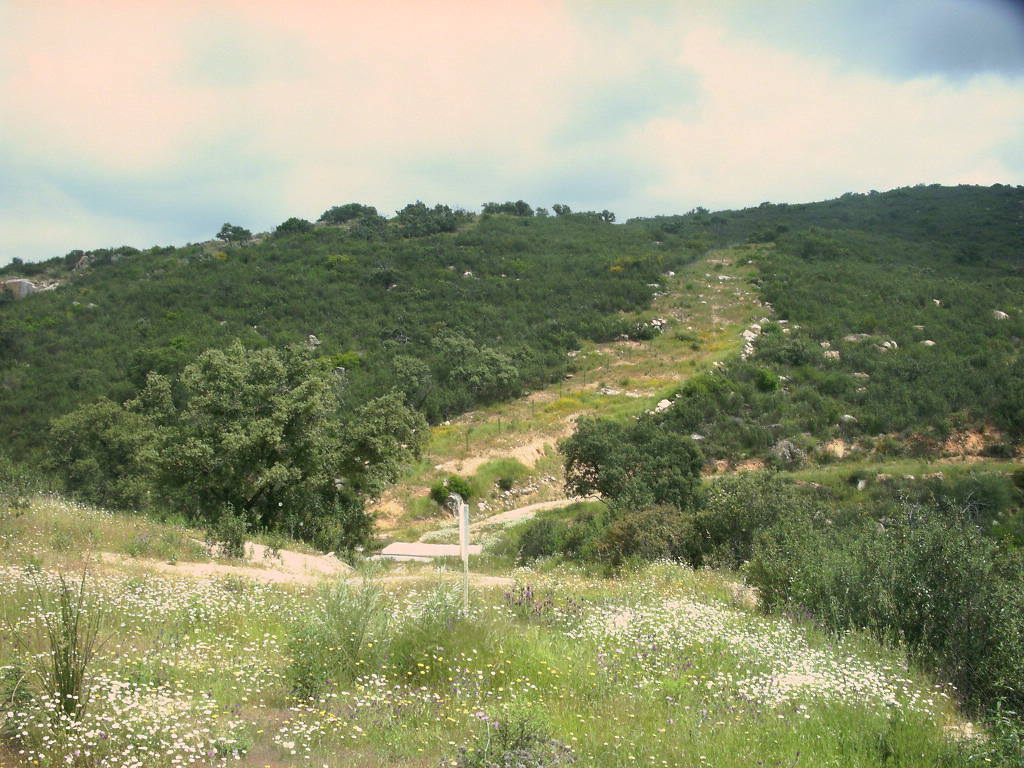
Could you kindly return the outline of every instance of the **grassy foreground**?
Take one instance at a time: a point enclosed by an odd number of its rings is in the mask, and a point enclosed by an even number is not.
[[[101,647],[87,674],[89,696],[81,720],[67,718],[30,672],[48,663],[42,630],[55,615],[62,557],[30,535],[37,510],[4,519],[0,606],[5,623],[0,645],[1,765],[36,766],[371,766],[502,765],[510,755],[524,765],[666,766],[835,765],[968,765],[967,747],[950,740],[945,728],[956,719],[951,699],[901,659],[856,635],[832,641],[798,618],[765,618],[721,575],[662,562],[607,580],[563,567],[547,570],[516,569],[505,582],[474,588],[469,614],[462,613],[460,592],[427,569],[411,580],[377,572],[316,588],[261,585],[237,579],[172,578],[132,569],[90,568],[84,611],[101,618]]]

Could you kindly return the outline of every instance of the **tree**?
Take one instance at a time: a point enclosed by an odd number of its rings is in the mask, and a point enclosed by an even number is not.
[[[592,419],[581,420],[575,433],[561,443],[560,448],[565,457],[567,493],[582,496],[598,493],[608,499],[633,505],[668,504],[684,510],[694,505],[698,495],[703,458],[694,441],[645,416],[634,424],[624,425],[610,420]]]
[[[322,214],[318,220],[323,223],[339,225],[355,219],[367,216],[378,216],[377,209],[372,206],[368,206],[357,203],[349,203],[344,205],[331,207]]]
[[[599,217],[603,222],[608,223],[614,223],[616,218],[614,213],[606,209],[605,209],[600,212]]]
[[[313,230],[313,224],[307,220],[295,217],[291,217],[276,227],[274,233],[276,236],[293,234],[304,234]]]
[[[251,239],[252,234],[248,229],[228,223],[224,223],[216,237],[222,241],[232,243],[243,242]]]
[[[556,216],[562,217],[563,216],[567,216],[571,214],[571,210],[569,206],[564,204],[552,204],[552,210]]]
[[[248,530],[278,530],[336,552],[367,542],[372,521],[364,509],[364,500],[395,480],[403,464],[417,457],[428,431],[422,415],[404,405],[402,393],[394,392],[368,402],[345,418],[340,417],[337,379],[306,345],[250,350],[237,341],[229,348],[208,350],[182,371],[176,382],[167,376],[151,373],[138,397],[122,406],[105,399],[55,420],[52,432],[55,458],[67,477],[69,486],[96,501],[122,506],[138,505],[155,490],[166,504],[179,507],[194,521],[214,528],[223,515],[237,515]]]
[[[396,212],[396,221],[403,237],[415,237],[434,234],[442,232],[455,232],[459,219],[459,214],[446,205],[438,204],[429,209],[423,202],[417,201]]]
[[[93,402],[52,421],[49,448],[52,463],[62,470],[68,490],[98,505],[134,509],[148,504],[152,488],[152,447],[156,436],[151,422],[145,416],[126,410],[122,405],[105,398]]]
[[[514,202],[497,203],[493,202],[485,203],[482,208],[482,212],[486,214],[508,214],[516,216],[520,216],[529,217],[534,215],[534,211],[530,205],[523,200],[519,200]]]
[[[173,415],[173,425],[161,447],[161,482],[169,497],[179,500],[193,517],[212,522],[226,507],[235,510],[250,527],[283,530],[328,548],[349,548],[365,541],[371,521],[363,509],[363,499],[396,473],[399,464],[417,455],[424,434],[420,418],[404,406],[397,395],[369,403],[344,424],[336,418],[337,394],[334,375],[323,368],[306,346],[249,350],[237,342],[227,349],[207,351],[183,370],[178,383],[184,399]],[[160,377],[152,377],[146,392],[161,384]]]

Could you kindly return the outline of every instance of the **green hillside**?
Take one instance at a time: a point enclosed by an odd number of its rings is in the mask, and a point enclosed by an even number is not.
[[[101,396],[123,402],[141,388],[149,371],[174,375],[206,348],[227,346],[235,338],[252,348],[305,342],[311,334],[320,342],[315,352],[328,366],[345,368],[344,407],[351,408],[397,385],[434,421],[481,403],[511,397],[566,373],[568,352],[583,339],[602,341],[633,331],[616,318],[616,313],[646,305],[662,275],[699,254],[676,236],[654,244],[644,225],[612,226],[595,215],[575,214],[556,217],[488,215],[450,221],[451,232],[418,233],[399,216],[369,231],[351,222],[276,233],[245,244],[204,244],[139,251],[129,248],[74,254],[30,268],[32,278],[64,281],[59,289],[0,305],[0,426],[10,449],[22,455],[40,455],[50,419]],[[25,267],[9,266],[3,272],[25,274]]]
[[[849,764],[854,765],[1021,765],[1024,681],[1024,188],[919,187],[811,203],[633,220],[616,226],[609,212],[539,214],[525,203],[488,204],[480,215],[414,203],[389,220],[355,203],[329,210],[318,225],[293,218],[263,236],[226,224],[219,240],[177,248],[103,250],[2,269],[55,288],[0,303],[0,515],[0,605],[14,630],[0,637],[0,700],[14,729],[0,727],[0,763],[47,765],[159,743],[172,763],[239,760],[240,764],[561,765]],[[127,643],[95,656],[90,675],[65,688],[101,695],[83,711],[39,666],[76,613],[61,574],[96,567],[79,598],[125,629]],[[473,609],[464,613],[445,558],[430,566],[365,562],[387,540],[450,544],[456,531],[442,504],[454,490],[473,502]],[[110,741],[94,727],[127,696],[139,726]],[[167,721],[147,715],[146,697],[162,697],[192,728],[184,742]],[[328,577],[334,583],[315,596],[306,587]]]

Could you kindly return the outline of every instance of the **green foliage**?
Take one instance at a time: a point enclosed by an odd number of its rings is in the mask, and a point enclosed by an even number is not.
[[[595,553],[599,561],[616,567],[632,558],[647,560],[671,559],[676,560],[687,559],[688,550],[694,537],[690,517],[677,507],[666,505],[624,509],[618,512],[602,530],[595,543]]]
[[[149,449],[155,437],[154,428],[145,416],[128,410],[104,397],[55,420],[51,426],[49,446],[52,464],[62,473],[68,490],[99,505],[130,509],[144,507],[150,499],[152,487],[149,477],[153,471],[153,456]]]
[[[101,636],[103,618],[98,605],[86,596],[87,577],[84,572],[78,584],[69,583],[64,574],[58,574],[57,596],[51,596],[42,583],[42,577],[37,574],[34,589],[36,601],[42,608],[40,613],[41,621],[38,630],[41,634],[44,653],[35,657],[36,665],[28,670],[38,685],[40,693],[48,698],[55,710],[55,716],[70,721],[80,720],[89,702],[90,690],[86,673],[102,644]],[[9,637],[26,651],[34,651],[36,643],[23,627],[9,626]]]
[[[464,501],[468,501],[473,495],[473,490],[472,485],[468,479],[458,475],[450,475],[447,481],[447,485],[450,491],[461,496]]]
[[[900,445],[911,433],[928,435],[934,446],[953,428],[996,426],[1009,436],[993,450],[1008,454],[1024,436],[1024,372],[1020,338],[1024,337],[1024,279],[1020,272],[1024,238],[1015,220],[1024,196],[1024,188],[995,185],[990,188],[921,186],[803,205],[768,205],[713,215],[697,210],[683,217],[661,217],[645,222],[655,231],[725,243],[749,239],[774,242],[774,247],[757,251],[761,293],[787,325],[767,324],[748,361],[733,361],[712,376],[718,382],[691,382],[680,389],[684,399],[662,417],[681,434],[697,433],[705,437],[702,447],[710,457],[729,458],[742,454],[767,457],[768,448],[781,439],[797,440],[803,433],[829,439],[841,430],[846,438],[898,432]],[[1007,319],[995,320],[994,309],[1008,313]],[[838,356],[825,357],[822,341]],[[883,342],[896,342],[896,348],[882,349]]]
[[[517,216],[529,217],[534,216],[534,210],[529,204],[522,200],[513,202],[497,203],[491,202],[485,203],[482,208],[483,214],[507,214]]]
[[[692,537],[687,546],[690,563],[696,567],[710,565],[737,568],[749,560],[753,554],[754,544],[761,532],[784,516],[808,516],[812,510],[806,495],[771,473],[748,472],[732,476],[723,476],[708,484],[703,505],[694,513],[691,526]]]
[[[292,217],[279,224],[275,229],[273,234],[277,236],[303,234],[310,233],[313,229],[313,224],[307,220],[295,217]]]
[[[295,692],[306,697],[319,695],[331,685],[344,684],[359,676],[368,674],[383,664],[396,675],[417,673],[420,680],[426,681],[421,663],[429,661],[441,646],[452,652],[461,633],[468,644],[479,643],[479,636],[466,630],[459,597],[456,592],[442,585],[424,595],[413,611],[400,612],[386,599],[378,584],[369,577],[357,586],[342,580],[322,589],[315,610],[302,618],[292,627],[289,638],[290,661],[286,676]]]
[[[25,469],[15,464],[6,456],[0,453],[0,510],[12,511],[16,513],[28,507],[35,484],[33,480]],[[4,516],[0,512],[0,519]]]
[[[290,663],[285,675],[298,695],[309,697],[319,695],[331,683],[347,682],[358,675],[369,671],[371,659],[378,657],[381,647],[373,642],[381,640],[386,624],[386,615],[378,586],[370,580],[364,580],[360,586],[351,585],[342,579],[322,589],[315,611],[295,626],[289,636]]]
[[[458,748],[454,756],[444,758],[438,765],[459,768],[543,768],[571,764],[576,762],[569,748],[551,737],[550,728],[538,712],[522,705],[508,705],[492,716],[482,712],[477,714],[479,725],[470,742]]]
[[[1024,701],[1024,676],[1019,662],[1024,650],[1024,595],[1019,588],[1024,578],[1024,561],[1006,555],[971,524],[931,508],[908,505],[895,509],[882,526],[872,520],[839,526],[818,523],[804,515],[787,516],[765,531],[757,542],[747,576],[758,589],[763,604],[770,609],[790,608],[811,613],[815,620],[833,631],[865,628],[885,642],[906,646],[917,658],[955,686],[966,702],[979,707],[1001,698],[1017,709]]]
[[[559,445],[565,459],[567,492],[578,497],[598,493],[604,497],[641,506],[653,504],[668,504],[684,510],[694,504],[698,495],[703,458],[694,441],[665,428],[657,420],[644,415],[637,422],[627,425],[605,420],[584,419],[579,422],[575,433]]]
[[[238,514],[230,504],[226,504],[210,521],[206,530],[206,542],[216,549],[219,555],[230,558],[244,558],[249,525],[246,518]]]
[[[208,245],[138,250],[123,248],[78,252],[37,266],[45,276],[66,281],[60,289],[0,306],[0,375],[4,383],[5,408],[0,410],[0,427],[12,454],[37,461],[44,452],[49,422],[101,397],[121,404],[141,388],[152,370],[173,380],[202,352],[240,339],[247,347],[284,346],[318,336],[320,357],[358,353],[360,365],[339,364],[346,369],[340,408],[348,412],[398,385],[409,403],[436,423],[470,408],[558,380],[570,369],[567,354],[583,340],[607,341],[626,331],[618,313],[644,308],[652,296],[648,284],[699,255],[672,235],[654,250],[647,229],[639,224],[611,227],[590,219],[493,216],[474,221],[452,210],[457,228],[411,237],[417,227],[364,212],[344,224],[238,244],[224,260]],[[467,339],[473,346],[454,371],[443,339]],[[608,269],[624,256],[635,266],[616,273]],[[88,264],[69,277],[69,271],[81,260]]]
[[[54,463],[66,472],[69,488],[88,499],[117,506],[142,505],[154,496],[212,529],[214,538],[236,552],[245,529],[284,532],[335,552],[366,542],[371,527],[362,500],[379,493],[418,452],[426,436],[426,424],[418,413],[408,408],[398,392],[368,401],[339,419],[337,378],[318,361],[307,346],[250,350],[238,342],[223,350],[207,350],[175,379],[151,373],[138,397],[121,406],[103,399],[56,420],[53,429]]]
[[[324,223],[338,225],[363,217],[378,217],[376,207],[364,205],[357,203],[349,203],[341,206],[335,206],[327,210],[319,217],[318,221]]]
[[[249,240],[253,237],[251,231],[242,227],[228,223],[225,223],[217,234],[216,238],[229,243],[245,242]]]
[[[565,553],[567,549],[566,542],[567,525],[563,522],[547,518],[540,518],[521,525],[517,531],[518,555],[520,563],[527,563],[539,558]]]
[[[429,209],[424,203],[417,201],[398,211],[395,218],[401,237],[417,237],[455,231],[460,221],[466,219],[470,216],[464,212],[452,210],[448,205],[438,204]]]

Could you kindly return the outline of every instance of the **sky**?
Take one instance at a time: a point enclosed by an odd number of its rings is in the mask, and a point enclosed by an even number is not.
[[[1024,184],[1024,4],[1002,0],[681,0],[517,0],[237,0],[0,0],[0,264],[61,256],[72,249],[180,244],[210,239],[226,220],[259,232],[294,215],[313,220],[332,205],[355,201],[377,206],[386,216],[415,199],[478,210],[483,202],[524,199],[535,205],[612,210],[620,218],[806,200],[922,183]]]

